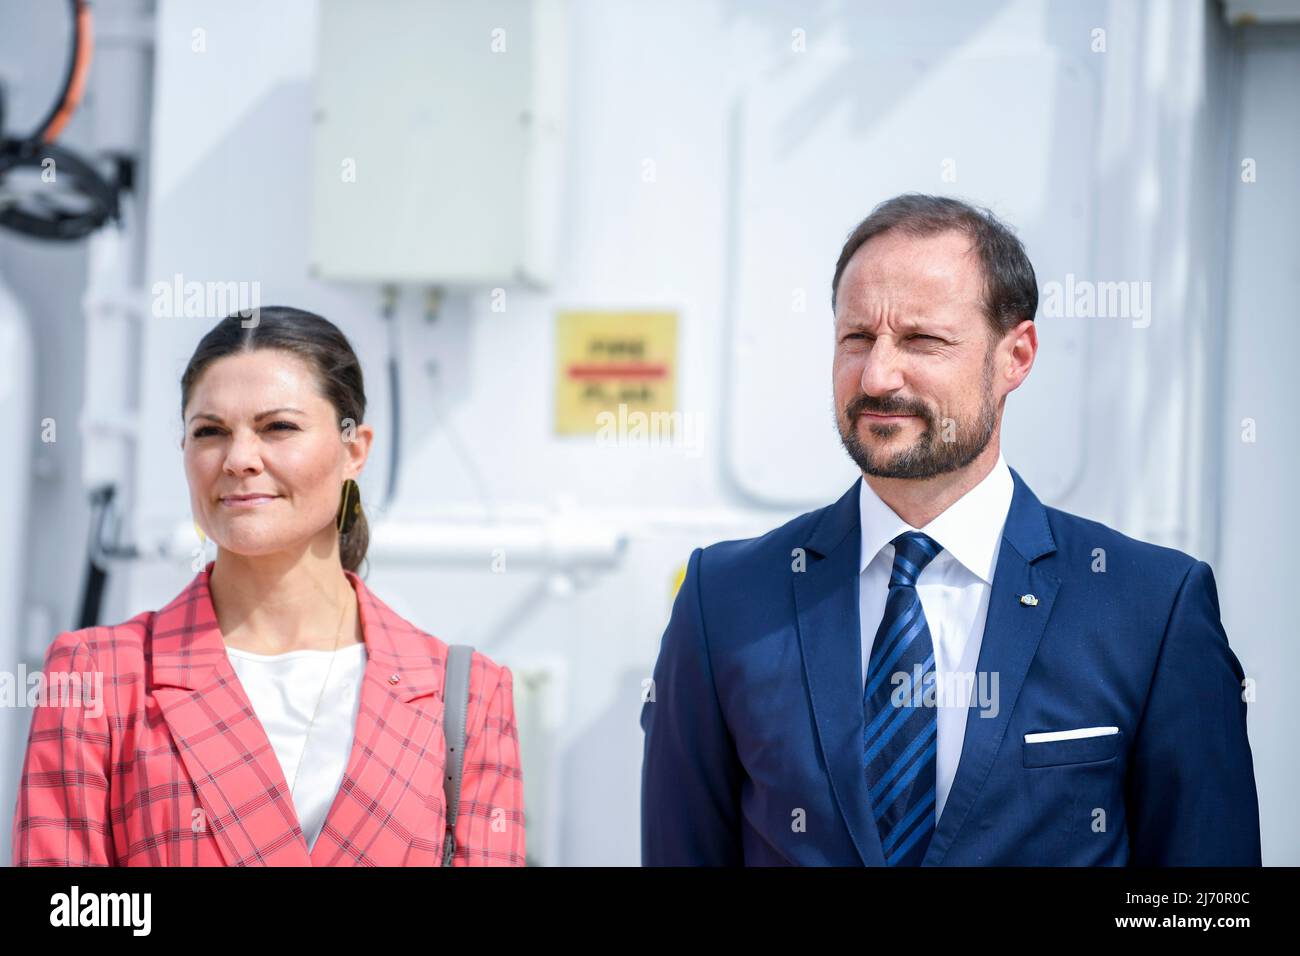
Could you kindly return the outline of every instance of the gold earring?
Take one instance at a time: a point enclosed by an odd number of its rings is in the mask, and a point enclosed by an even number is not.
[[[342,501],[336,527],[340,534],[348,534],[361,512],[360,495],[359,487],[354,479],[349,478],[344,481],[342,492]],[[349,500],[354,501],[349,510]]]
[[[196,521],[194,523],[194,527],[202,547],[206,542],[206,535]]]

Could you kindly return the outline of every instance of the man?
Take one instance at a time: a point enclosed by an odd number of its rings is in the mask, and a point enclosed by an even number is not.
[[[692,552],[643,707],[642,854],[645,865],[1260,865],[1257,801],[1240,666],[1223,633],[1211,567],[1179,551],[1133,540],[1101,524],[1044,506],[1000,454],[1000,428],[1007,395],[1025,381],[1036,355],[1036,277],[1021,244],[991,213],[948,198],[906,194],[883,203],[848,236],[831,283],[835,323],[834,402],[843,444],[863,475],[838,501],[755,539],[724,542]]]

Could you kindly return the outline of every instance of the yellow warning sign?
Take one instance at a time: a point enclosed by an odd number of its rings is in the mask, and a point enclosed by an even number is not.
[[[612,423],[625,422],[657,413],[673,413],[676,403],[677,313],[651,311],[561,311],[557,313],[557,368],[555,409],[557,434],[595,434],[609,428]]]

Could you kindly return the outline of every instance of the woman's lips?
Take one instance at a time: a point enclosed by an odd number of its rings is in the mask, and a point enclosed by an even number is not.
[[[222,506],[233,508],[257,507],[278,499],[279,496],[253,496],[251,497],[228,497],[220,499]]]

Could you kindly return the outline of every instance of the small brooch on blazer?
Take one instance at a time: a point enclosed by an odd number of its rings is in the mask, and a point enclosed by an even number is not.
[[[1031,594],[1025,594],[1020,597],[1020,603],[1025,606],[1037,606],[1039,602],[1035,595]]]

